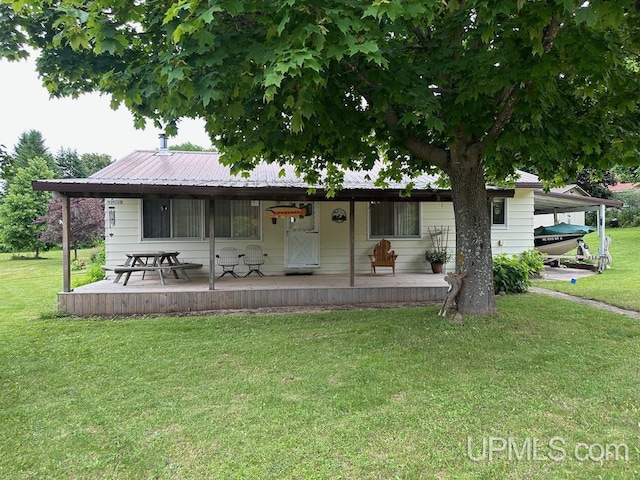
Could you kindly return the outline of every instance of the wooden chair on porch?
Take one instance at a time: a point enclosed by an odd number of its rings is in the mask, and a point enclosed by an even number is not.
[[[388,240],[382,239],[374,248],[373,253],[369,255],[371,266],[371,273],[376,275],[376,267],[391,267],[393,275],[395,276],[395,262],[398,255],[391,249],[391,244]]]

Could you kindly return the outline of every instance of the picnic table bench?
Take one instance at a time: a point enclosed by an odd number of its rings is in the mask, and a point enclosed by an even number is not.
[[[116,275],[113,283],[118,283],[121,277],[126,276],[122,285],[126,286],[132,273],[138,272],[142,272],[144,278],[146,273],[151,271],[159,273],[161,284],[165,286],[165,273],[172,273],[176,279],[182,278],[189,282],[190,280],[186,270],[191,269],[200,269],[203,265],[199,263],[180,262],[177,257],[179,252],[149,252],[145,253],[128,253],[126,262],[122,265],[110,266],[102,266],[103,271],[113,271]]]

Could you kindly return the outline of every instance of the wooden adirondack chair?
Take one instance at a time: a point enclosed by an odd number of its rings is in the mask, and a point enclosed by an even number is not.
[[[391,244],[388,240],[382,239],[374,248],[373,253],[369,255],[371,266],[371,273],[376,275],[376,267],[392,267],[393,276],[395,276],[395,262],[398,255],[391,249]]]

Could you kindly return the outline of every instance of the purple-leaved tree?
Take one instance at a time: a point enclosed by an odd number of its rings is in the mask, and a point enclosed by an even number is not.
[[[77,251],[80,246],[91,244],[102,237],[104,233],[104,215],[103,200],[95,198],[71,198],[70,203],[70,242],[74,252],[74,259],[77,260],[78,256]],[[47,215],[39,217],[35,222],[47,225],[40,235],[40,240],[47,243],[62,243],[62,199],[56,198],[49,202]]]

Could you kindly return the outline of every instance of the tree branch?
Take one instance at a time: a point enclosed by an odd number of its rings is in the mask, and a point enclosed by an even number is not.
[[[409,134],[405,131],[402,132],[406,134],[403,141],[404,145],[410,153],[418,159],[426,163],[437,167],[443,170],[447,170],[448,164],[449,156],[446,150],[424,142],[413,135]],[[393,107],[388,106],[385,117],[385,124],[390,131],[398,131],[399,117]]]
[[[506,88],[503,92],[500,103],[503,107],[496,117],[490,129],[484,136],[479,143],[478,147],[483,149],[488,142],[498,137],[510,120],[514,110],[520,98],[520,90],[513,85]],[[560,18],[552,18],[549,23],[544,32],[542,43],[544,53],[549,53],[553,47],[553,43],[563,23]]]
[[[549,53],[553,46],[553,43],[562,25],[562,22],[560,18],[553,18],[545,30],[542,42],[543,50],[545,53]]]

